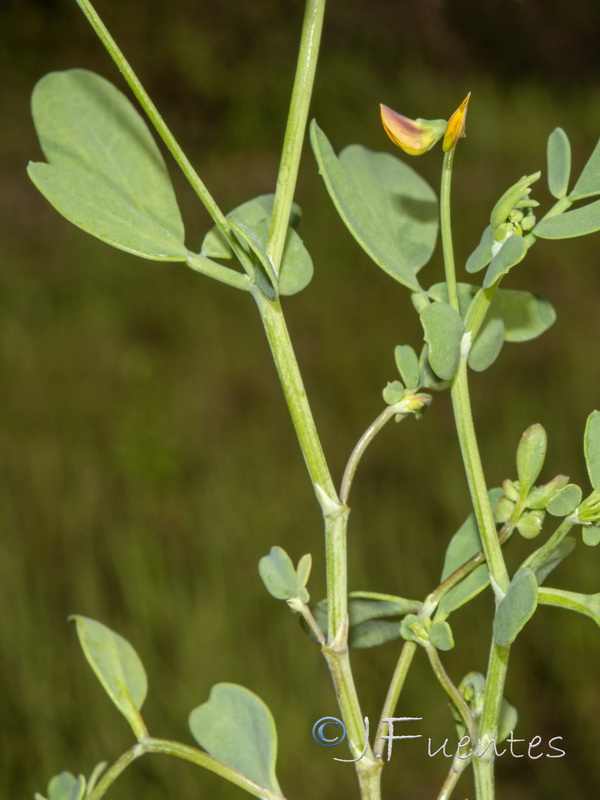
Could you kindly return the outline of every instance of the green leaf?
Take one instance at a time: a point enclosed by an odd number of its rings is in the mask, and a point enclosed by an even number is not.
[[[442,582],[473,556],[482,549],[481,541],[475,517],[472,512],[453,536],[447,547],[443,568],[440,580]],[[445,617],[469,601],[482,591],[489,584],[489,573],[486,565],[482,564],[474,570],[443,596],[438,607],[437,616]],[[492,508],[503,495],[503,489],[495,488],[489,491],[489,498]]]
[[[574,537],[566,537],[551,553],[546,560],[534,569],[538,585],[540,587],[546,578],[572,551],[577,543]]]
[[[161,154],[143,119],[126,97],[109,82],[89,71],[78,69],[51,73],[40,80],[34,90],[32,100],[33,118],[42,149],[49,163],[29,163],[28,173],[35,185],[61,214],[83,230],[118,248],[148,259],[166,261],[186,261],[187,253],[184,243],[184,228],[168,173]]]
[[[591,485],[595,489],[600,489],[600,411],[594,410],[587,418],[586,426],[584,436],[584,450],[587,469]]]
[[[296,571],[296,588],[305,588],[309,579],[312,566],[312,558],[311,554],[306,554],[301,557],[298,563]]]
[[[500,743],[504,741],[511,732],[515,730],[518,720],[518,713],[515,707],[503,697],[502,699],[498,725],[497,743]]]
[[[547,158],[548,184],[550,192],[556,199],[564,198],[567,194],[571,168],[571,150],[569,140],[565,131],[561,128],[556,128],[549,136],[547,147]]]
[[[568,197],[572,200],[580,199],[600,194],[600,139],[593,152],[585,166],[575,186]]]
[[[490,263],[482,284],[484,288],[489,288],[502,276],[506,274],[510,269],[524,259],[527,252],[527,245],[524,237],[514,234],[506,239]]]
[[[569,484],[558,491],[551,499],[546,508],[547,511],[554,516],[565,517],[571,514],[580,505],[582,498],[582,492],[579,486],[573,484]]]
[[[556,216],[542,219],[535,227],[532,232],[537,238],[554,239],[572,238],[589,234],[600,231],[600,199],[572,211],[568,211]]]
[[[147,680],[145,671],[139,656],[128,641],[99,622],[79,615],[74,615],[69,618],[75,621],[78,637],[86,658],[107,694],[129,723],[138,739],[142,738],[148,733],[139,712],[145,699],[147,691]]]
[[[255,227],[251,227],[240,221],[231,219],[229,222],[232,230],[238,240],[246,250],[253,262],[254,270],[254,277],[259,288],[267,298],[273,301],[278,298],[278,279],[276,271],[266,250],[266,238],[260,235]]]
[[[464,330],[464,325],[459,313],[448,304],[441,302],[434,302],[424,308],[420,315],[425,341],[428,346],[428,358],[432,369],[437,376],[444,380],[450,380],[455,373],[459,363],[461,351],[461,343]]]
[[[84,777],[80,775],[77,779],[70,773],[65,771],[53,777],[48,784],[48,800],[83,800],[86,788],[86,782]]]
[[[541,530],[544,519],[544,512],[539,510],[532,510],[522,515],[517,522],[516,526],[520,534],[527,539],[532,539],[538,536]]]
[[[492,365],[497,358],[502,348],[505,338],[505,329],[503,320],[499,313],[495,313],[495,309],[490,307],[483,324],[477,334],[468,356],[468,364],[470,368],[478,372],[482,372]]]
[[[379,595],[370,593],[352,592],[348,599],[349,625],[349,646],[353,648],[367,648],[379,645],[400,638],[400,621],[404,615],[418,611],[421,606],[420,602],[388,595]],[[314,618],[322,631],[327,631],[328,626],[327,605],[327,600],[322,600],[311,608]]]
[[[600,542],[600,526],[596,525],[592,525],[590,526],[584,526],[582,534],[584,543],[588,546],[597,546]]]
[[[314,120],[311,124],[311,141],[319,167],[328,191],[342,219],[355,239],[376,264],[397,281],[414,291],[420,291],[420,286],[415,273],[431,259],[437,235],[437,198],[431,187],[409,166],[390,154],[372,152],[358,145],[348,146],[337,158],[325,135]]]
[[[86,791],[86,795],[91,794],[97,783],[100,777],[105,770],[108,765],[108,762],[101,762],[96,765],[87,781]]]
[[[554,309],[549,302],[531,293],[525,291],[498,289],[492,305],[499,299],[505,331],[505,340],[509,342],[522,342],[530,340],[540,335],[554,323],[556,316]]]
[[[260,254],[261,267],[272,286],[278,285],[279,294],[286,296],[293,295],[306,287],[312,278],[314,270],[312,260],[295,228],[299,222],[302,212],[297,204],[293,205],[290,218],[290,225],[287,232],[281,268],[278,280],[266,253],[266,248],[274,199],[273,194],[259,196],[233,209],[226,217],[229,221],[243,230],[244,244],[249,248]],[[201,254],[214,258],[231,258],[233,253],[225,237],[215,225],[204,237]]]
[[[526,429],[521,438],[517,449],[516,460],[518,478],[519,482],[520,498],[525,499],[540,473],[545,460],[547,445],[547,436],[543,426],[538,423],[532,425]]]
[[[545,587],[540,587],[539,592],[539,603],[567,609],[589,617],[600,626],[600,593],[588,595],[579,593]]]
[[[272,715],[265,703],[255,694],[242,686],[221,682],[213,687],[208,701],[194,709],[189,715],[189,727],[194,738],[210,755],[242,773],[259,784],[277,793],[281,793],[275,772],[277,749],[277,733]]]
[[[452,631],[448,623],[442,620],[438,620],[433,623],[429,631],[429,638],[431,643],[437,650],[448,651],[454,647],[454,641]]]
[[[418,388],[420,375],[419,360],[417,354],[411,346],[407,345],[400,345],[395,348],[395,359],[397,368],[404,383],[409,389]]]
[[[494,239],[491,225],[486,227],[482,235],[480,242],[468,258],[465,267],[466,271],[470,273],[475,273],[485,268],[491,262],[493,257],[492,252],[492,247]]]
[[[459,311],[463,319],[473,299],[479,288],[467,283],[458,282],[456,286],[459,304]],[[443,282],[434,284],[430,287],[427,293],[430,298],[435,301],[440,301],[445,303],[449,303],[448,291],[446,282]]]
[[[404,397],[405,392],[405,388],[400,381],[395,381],[391,382],[388,382],[382,393],[383,399],[388,405],[394,405]]]
[[[510,646],[536,610],[538,588],[535,573],[530,569],[525,567],[518,570],[512,581],[505,596],[498,605],[494,619],[493,628],[494,643],[501,647]]]
[[[273,546],[268,555],[260,559],[259,566],[259,572],[265,586],[271,595],[276,598],[287,600],[297,595],[296,584],[296,570],[290,557],[281,547]]]

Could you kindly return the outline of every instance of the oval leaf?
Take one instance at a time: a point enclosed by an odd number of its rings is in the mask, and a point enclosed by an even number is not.
[[[555,198],[559,199],[566,196],[570,177],[571,165],[571,150],[569,140],[565,131],[561,128],[556,128],[551,134],[548,140],[547,149],[548,186],[551,193]]]
[[[454,641],[452,631],[449,624],[445,621],[440,620],[433,622],[433,623],[429,631],[429,637],[430,641],[436,649],[443,651],[448,651],[454,647]]]
[[[554,516],[565,517],[572,513],[580,505],[582,498],[582,491],[580,487],[574,484],[569,484],[559,490],[552,498],[548,504],[546,510]]]
[[[110,698],[129,723],[138,739],[143,738],[148,733],[139,712],[147,695],[147,677],[141,661],[135,650],[128,641],[99,622],[79,615],[75,615],[69,618],[74,620],[80,643],[86,657],[95,674]]]
[[[488,288],[494,284],[500,277],[504,275],[524,258],[527,252],[527,245],[524,237],[514,234],[506,239],[499,250],[490,263],[482,284],[484,288]]]
[[[498,289],[492,304],[499,302],[501,315],[504,323],[505,340],[509,342],[521,342],[528,341],[540,335],[550,327],[556,321],[556,312],[549,302],[531,293],[525,291]]]
[[[86,782],[84,777],[80,775],[77,779],[70,773],[65,771],[53,777],[48,784],[48,800],[82,800],[85,794],[86,786]]]
[[[255,694],[242,686],[221,682],[213,687],[208,701],[194,709],[189,715],[189,727],[194,738],[210,755],[242,773],[259,784],[277,793],[281,792],[275,773],[277,750],[277,734],[272,714],[264,702]]]
[[[600,594],[595,594],[589,595],[573,592],[545,587],[541,587],[539,591],[539,603],[564,608],[581,614],[589,617],[600,626]]]
[[[28,174],[40,191],[63,216],[85,231],[120,249],[148,259],[167,261],[185,261],[187,256],[182,219],[162,156],[144,121],[126,97],[109,82],[89,71],[79,69],[47,74],[35,87],[32,99],[33,118],[42,149],[49,163],[29,164]]]
[[[573,211],[569,211],[553,217],[542,219],[533,230],[533,235],[539,238],[554,239],[571,238],[589,234],[600,230],[600,199]]]
[[[262,580],[270,594],[277,599],[289,599],[296,596],[297,592],[296,583],[296,570],[290,557],[281,547],[274,546],[268,555],[259,560],[259,572]]]
[[[311,141],[317,161],[328,191],[342,219],[355,239],[376,264],[392,277],[413,291],[420,291],[420,285],[414,273],[431,259],[437,235],[437,198],[430,186],[411,168],[395,157],[386,153],[375,153],[357,145],[349,146],[337,157],[325,135],[314,121],[311,125]]]
[[[503,319],[498,314],[494,313],[494,309],[490,308],[484,322],[477,335],[468,356],[468,364],[470,368],[478,372],[482,372],[492,365],[498,356],[502,348],[505,338],[505,331]]]
[[[498,605],[493,624],[493,634],[496,645],[503,647],[510,646],[534,612],[537,606],[538,587],[534,572],[530,569],[525,567],[520,569],[513,579],[505,596]]]
[[[400,345],[395,348],[395,362],[401,377],[406,387],[411,389],[418,388],[419,384],[420,374],[419,360],[417,354],[411,346],[407,345]]]
[[[437,376],[443,380],[450,380],[456,372],[460,358],[462,337],[464,330],[463,320],[455,309],[443,302],[434,302],[423,309],[420,316],[424,331],[424,337],[428,347],[428,356],[431,367]]]
[[[522,499],[526,497],[539,475],[543,466],[546,454],[547,442],[547,436],[542,424],[533,424],[522,435],[517,449],[516,460],[518,478],[520,486],[520,495]]]
[[[584,436],[584,450],[587,469],[591,485],[595,489],[600,489],[600,411],[595,410],[588,416]]]
[[[487,226],[482,235],[480,242],[468,258],[465,267],[466,271],[470,273],[475,273],[483,269],[488,266],[492,259],[492,246],[494,242],[493,234],[491,226]]]

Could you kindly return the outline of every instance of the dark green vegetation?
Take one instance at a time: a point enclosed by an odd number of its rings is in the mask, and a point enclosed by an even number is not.
[[[96,70],[123,87],[74,3],[13,3],[1,14],[6,56],[1,75],[0,320],[0,688],[0,794],[28,798],[60,769],[88,773],[100,759],[114,760],[132,738],[84,662],[66,616],[75,612],[99,619],[131,640],[148,668],[150,690],[144,713],[152,733],[190,741],[186,717],[219,680],[242,683],[261,695],[273,711],[280,733],[280,780],[290,800],[354,796],[354,771],[314,743],[309,732],[316,718],[337,712],[324,664],[287,610],[267,595],[256,571],[259,558],[278,543],[295,558],[313,552],[312,597],[323,596],[321,524],[251,298],[173,265],[144,263],[107,247],[66,224],[25,179],[26,161],[40,160],[27,102],[34,82],[49,70],[80,66]],[[475,246],[496,198],[521,175],[544,167],[546,135],[560,124],[572,138],[575,174],[600,136],[600,93],[578,78],[568,92],[529,62],[521,65],[525,83],[493,81],[465,44],[456,62],[424,27],[422,36],[432,44],[432,63],[413,45],[421,33],[380,2],[382,44],[376,41],[373,16],[360,48],[362,19],[357,1],[339,22],[333,2],[313,111],[336,148],[354,141],[390,152],[377,115],[380,100],[411,116],[446,117],[471,88],[467,139],[456,156],[454,221],[458,262]],[[159,3],[155,22],[140,4],[124,18],[116,7],[106,20],[224,209],[272,189],[302,5],[250,4],[238,15],[222,4]],[[357,437],[382,407],[381,388],[395,376],[393,346],[419,342],[416,318],[404,291],[368,262],[337,219],[308,152],[297,197],[305,212],[300,231],[315,260],[316,275],[308,290],[284,303],[324,444],[338,476]],[[524,428],[542,422],[550,437],[545,480],[560,471],[585,484],[582,436],[587,413],[600,406],[600,271],[597,236],[571,242],[538,244],[505,285],[538,291],[554,303],[559,321],[538,341],[504,350],[497,365],[471,382],[488,483],[514,476],[514,451]],[[361,464],[351,500],[351,587],[422,597],[442,571],[444,545],[469,511],[447,395],[437,396],[422,421],[388,427]],[[600,693],[596,676],[600,639],[591,621],[546,607],[535,617],[513,650],[507,695],[521,713],[517,737],[563,737],[567,758],[532,762],[505,757],[499,770],[502,796],[523,800],[594,797],[599,776],[596,754]],[[183,763],[148,757],[131,770],[110,794],[116,799],[136,796],[151,800],[234,797],[240,791]],[[441,756],[429,760],[423,741],[398,743],[386,782],[398,797],[429,800],[448,766]],[[444,696],[433,685],[423,656],[412,673],[398,714],[425,717],[418,730],[437,745],[454,734]],[[484,671],[488,641],[478,641],[478,629],[489,630],[491,596],[457,614],[453,626],[458,647],[443,659],[456,681],[469,669]],[[396,642],[354,656],[366,714],[376,718],[398,650]],[[556,586],[598,592],[597,553],[581,545],[556,573]],[[209,223],[188,189],[175,175],[191,245],[199,244]],[[437,176],[439,151],[410,164]],[[403,36],[411,38],[409,53],[427,70],[411,76]],[[439,260],[427,270],[431,281],[442,279]],[[514,566],[528,544],[514,540]],[[547,202],[544,188],[532,195]]]

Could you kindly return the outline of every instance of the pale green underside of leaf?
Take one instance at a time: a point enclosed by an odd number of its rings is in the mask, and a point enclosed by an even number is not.
[[[41,146],[49,164],[30,164],[28,169],[31,179],[54,207],[69,220],[87,232],[123,250],[151,260],[185,261],[187,254],[182,220],[164,161],[143,119],[125,96],[105,79],[84,69],[46,74],[35,87],[32,99],[32,111]]]
[[[352,145],[344,149],[337,158],[325,135],[313,120],[311,127],[311,140],[319,168],[331,197],[342,219],[356,240],[379,267],[414,292],[421,289],[415,273],[431,259],[437,235],[437,198],[430,186],[411,168],[391,154],[372,152],[359,145]]]
[[[593,233],[600,230],[600,199],[571,211],[567,211],[559,215],[541,220],[533,230],[533,235],[539,238],[552,239],[572,238]]]
[[[596,594],[584,594],[544,587],[539,588],[539,603],[558,607],[573,611],[589,617],[600,626],[600,593]]]
[[[264,702],[255,694],[242,686],[221,682],[213,687],[208,701],[194,709],[189,716],[189,726],[194,739],[212,756],[242,773],[259,784],[277,793],[281,792],[275,773],[275,765],[277,753],[277,734],[272,714]]]
[[[72,618],[76,624],[78,636],[85,655],[95,674],[110,698],[127,720],[137,735],[140,731],[141,719],[139,713],[147,693],[147,677],[141,661],[131,644],[121,636],[97,621],[75,614]]]
[[[593,489],[600,489],[600,411],[594,410],[588,417],[585,430],[584,439],[584,450],[588,475]]]
[[[422,309],[420,316],[424,331],[424,339],[428,346],[428,356],[431,367],[436,375],[443,380],[450,380],[456,371],[460,358],[462,336],[464,331],[463,321],[459,313],[447,303],[441,302],[435,302]]]
[[[273,546],[268,555],[261,558],[259,562],[259,573],[264,584],[271,595],[278,599],[288,599],[296,596],[297,592],[296,585],[296,570],[288,554],[281,547]]]
[[[571,150],[569,140],[564,130],[560,128],[556,128],[549,136],[547,147],[547,160],[548,182],[549,190],[556,200],[566,196],[570,177],[571,165]]]
[[[577,182],[569,196],[573,200],[592,196],[600,194],[600,139],[596,145]]]
[[[519,570],[513,579],[505,596],[498,605],[494,619],[493,628],[494,642],[501,647],[509,646],[514,640],[534,613],[537,606],[538,588],[536,577],[533,571],[525,567]]]

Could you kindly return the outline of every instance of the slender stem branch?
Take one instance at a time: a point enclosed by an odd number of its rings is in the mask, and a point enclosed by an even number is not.
[[[229,234],[229,226],[218,206],[166,124],[127,60],[89,0],[77,0],[78,4],[104,46],[123,75],[156,130],[210,215],[214,221],[225,234]]]
[[[471,742],[475,742],[478,736],[477,727],[469,707],[459,691],[448,675],[442,663],[437,649],[431,643],[426,643],[424,646],[432,668],[436,677],[460,716],[468,732]]]
[[[458,782],[462,773],[469,762],[469,759],[460,758],[457,752],[454,758],[450,769],[436,800],[447,800],[451,797],[452,793]]]
[[[418,646],[415,642],[405,641],[402,647],[400,654],[388,691],[380,717],[373,750],[376,758],[382,757],[385,728],[388,723],[383,721],[393,717],[404,683]]]
[[[118,758],[116,762],[104,772],[92,792],[86,800],[100,800],[125,769],[144,753],[143,746],[137,743]]]
[[[340,493],[340,499],[343,503],[347,503],[353,479],[358,465],[368,446],[385,425],[394,415],[393,406],[387,406],[370,425],[360,438],[355,447],[347,463],[342,479]]]
[[[539,548],[535,551],[523,562],[522,567],[528,567],[534,571],[543,563],[544,563],[565,538],[574,526],[574,522],[566,517],[548,540]]]
[[[321,36],[325,4],[325,0],[307,0],[296,72],[285,134],[267,246],[267,254],[279,274],[283,254],[301,155],[315,75]]]

